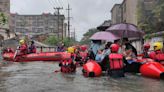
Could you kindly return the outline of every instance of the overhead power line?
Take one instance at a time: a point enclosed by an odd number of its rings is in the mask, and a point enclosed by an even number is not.
[[[48,0],[48,1],[51,7],[52,6],[53,7],[54,6],[52,2],[50,1],[52,0]]]

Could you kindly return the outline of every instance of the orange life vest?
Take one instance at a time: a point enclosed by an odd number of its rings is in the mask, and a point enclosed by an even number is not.
[[[124,64],[123,63],[123,58],[122,54],[112,53],[109,55],[110,67],[110,69],[113,70],[123,69]]]

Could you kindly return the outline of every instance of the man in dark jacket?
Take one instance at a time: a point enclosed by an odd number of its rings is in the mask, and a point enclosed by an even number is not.
[[[137,52],[136,48],[132,45],[131,44],[128,39],[129,38],[123,38],[123,42],[125,46],[125,49],[132,49],[132,51],[137,57]]]

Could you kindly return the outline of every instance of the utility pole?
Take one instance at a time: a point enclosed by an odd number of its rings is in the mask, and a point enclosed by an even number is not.
[[[60,31],[59,25],[60,27],[59,21],[60,23],[59,19],[60,21],[60,10],[64,8],[60,7],[55,7],[57,8],[53,8],[57,10],[58,21],[57,19],[58,32],[57,30],[58,34],[57,35],[59,39],[60,35],[59,37],[60,32],[59,29]]]
[[[68,5],[68,9],[66,9],[68,12],[68,37],[70,40],[70,17],[71,19],[70,14],[70,9],[71,11],[69,4]]]
[[[62,25],[61,23],[62,30],[61,28],[62,34],[62,41],[64,38],[64,25],[63,21],[65,20],[62,19],[61,21]]]
[[[75,27],[74,30],[74,39],[76,42],[76,36]]]

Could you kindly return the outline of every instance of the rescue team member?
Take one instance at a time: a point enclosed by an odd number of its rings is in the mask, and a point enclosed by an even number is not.
[[[19,43],[20,44],[19,48],[20,52],[19,55],[24,55],[28,53],[28,47],[26,43],[25,44],[25,40],[20,40]]]
[[[110,46],[111,54],[110,53],[108,57],[109,57],[108,67],[109,65],[108,70],[108,74],[113,77],[124,77],[124,69],[123,71],[124,66],[123,59],[123,55],[118,53],[120,46],[117,44],[113,44]]]
[[[143,53],[142,51],[143,58],[149,58],[149,53],[150,45],[151,44],[147,43],[143,45]]]
[[[68,47],[68,48],[67,52],[72,54],[71,55],[72,60],[74,60],[75,54],[74,56],[75,50],[76,49],[72,47]]]
[[[36,47],[34,41],[31,41],[31,44],[29,48],[29,53],[36,53]]]
[[[60,64],[59,62],[59,66],[61,67],[61,72],[67,73],[74,72],[75,72],[76,68],[76,66],[73,61],[74,61],[74,48],[73,47],[69,47],[67,51],[69,53],[71,53],[71,58],[67,60],[63,60]]]
[[[158,62],[161,60],[158,60],[163,58],[163,56],[160,57],[160,54],[162,54],[162,50],[163,46],[161,42],[155,42],[153,45],[154,51],[149,54],[150,58]],[[158,54],[158,59],[157,57]]]
[[[121,44],[121,40],[119,39],[115,40],[114,39],[114,44],[116,44],[120,46],[118,53],[122,53],[122,49],[121,46],[122,48]]]

